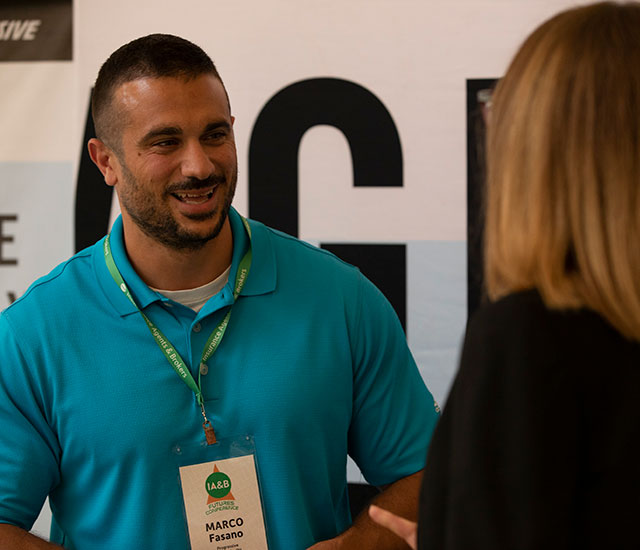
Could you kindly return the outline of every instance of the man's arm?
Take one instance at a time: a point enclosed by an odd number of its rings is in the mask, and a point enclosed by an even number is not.
[[[390,550],[399,550],[408,548],[405,542],[388,530],[372,521],[366,510],[360,513],[351,527],[343,533],[332,539],[315,544],[307,550],[339,550],[343,549],[376,550],[383,548]],[[422,478],[422,470],[395,482],[385,487],[381,493],[373,499],[372,503],[407,519],[417,522],[418,512],[418,499]]]
[[[61,549],[62,547],[45,541],[37,537],[18,527],[7,524],[0,524],[0,548],[8,550],[48,550]]]

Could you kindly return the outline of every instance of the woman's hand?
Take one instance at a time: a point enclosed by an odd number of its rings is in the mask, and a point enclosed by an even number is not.
[[[414,550],[417,550],[417,523],[408,520],[394,514],[375,505],[371,505],[368,512],[371,519],[380,525],[388,529],[401,538]]]

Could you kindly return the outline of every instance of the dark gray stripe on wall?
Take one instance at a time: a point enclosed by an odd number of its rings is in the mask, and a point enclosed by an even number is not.
[[[468,311],[468,316],[472,315],[482,302],[484,294],[483,279],[483,249],[484,219],[483,212],[485,176],[484,156],[485,152],[485,134],[486,130],[481,111],[481,105],[478,99],[478,91],[486,89],[493,89],[498,79],[490,79],[468,79],[466,108],[467,122],[467,271],[468,293],[467,297]]]

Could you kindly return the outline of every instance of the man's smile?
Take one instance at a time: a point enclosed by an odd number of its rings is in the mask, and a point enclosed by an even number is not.
[[[200,204],[205,202],[211,198],[217,186],[213,186],[208,188],[199,190],[193,190],[174,192],[170,194],[182,202],[188,204]]]

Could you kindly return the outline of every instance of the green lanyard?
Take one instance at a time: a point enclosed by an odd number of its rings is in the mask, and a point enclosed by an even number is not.
[[[204,419],[203,426],[208,445],[216,442],[215,433],[206,415],[201,387],[200,374],[201,369],[199,369],[198,383],[196,383],[188,367],[178,352],[171,343],[155,325],[139,308],[124,281],[116,265],[112,255],[110,244],[110,234],[104,240],[104,250],[105,262],[111,275],[121,290],[136,308],[143,318],[156,343],[173,369],[183,381],[195,394]],[[234,304],[240,294],[248,276],[252,260],[251,239],[251,229],[246,219],[242,216],[243,223],[249,237],[249,248],[241,260],[237,272],[234,293],[233,291]],[[210,359],[218,348],[224,336],[232,311],[231,306],[222,321],[213,331],[206,342],[201,359],[200,366]]]

